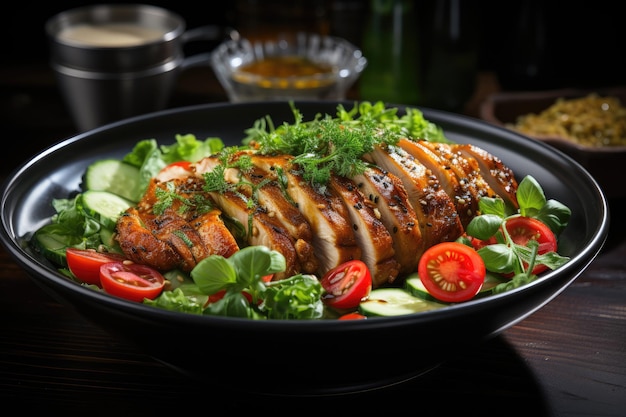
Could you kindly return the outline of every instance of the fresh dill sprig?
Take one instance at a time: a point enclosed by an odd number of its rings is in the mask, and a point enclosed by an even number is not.
[[[186,209],[187,205],[187,199],[183,197],[176,193],[175,186],[171,181],[165,184],[167,189],[156,188],[155,192],[156,200],[157,200],[153,206],[153,212],[157,215],[162,215],[167,208],[171,207],[173,203],[177,200],[183,203],[178,211],[183,214]]]
[[[207,192],[226,193],[227,191],[231,191],[235,188],[233,184],[225,180],[225,173],[227,166],[223,164],[218,164],[210,171],[203,173],[203,177],[204,181],[203,190]]]
[[[204,213],[208,212],[214,208],[213,202],[204,194],[193,191],[186,191],[176,190],[176,185],[171,181],[166,183],[166,189],[156,188],[155,191],[156,201],[152,209],[154,214],[161,215],[177,201],[181,203],[177,210],[179,214],[183,214],[189,210],[194,209],[200,213]],[[186,194],[191,194],[191,198],[183,196]]]
[[[359,125],[355,125],[348,123],[343,123],[339,120],[328,116],[309,124],[307,134],[302,136],[300,143],[300,151],[292,162],[300,167],[304,178],[314,184],[326,184],[332,174],[349,177],[363,172],[368,164],[361,158],[366,154],[372,152],[377,144],[390,140],[395,143],[400,138],[389,134],[377,128],[375,124],[370,121],[365,121]]]
[[[351,176],[363,172],[367,165],[362,156],[373,151],[377,145],[395,144],[402,138],[447,141],[440,127],[424,119],[422,112],[417,109],[406,108],[403,116],[398,115],[398,108],[386,108],[383,102],[361,102],[350,110],[339,104],[335,116],[316,114],[313,119],[305,122],[302,114],[291,101],[290,105],[295,120],[275,127],[269,116],[259,120],[246,133],[245,144],[254,148],[262,154],[288,154],[294,156],[293,163],[298,165],[305,179],[315,185],[322,185],[327,183],[331,175]]]

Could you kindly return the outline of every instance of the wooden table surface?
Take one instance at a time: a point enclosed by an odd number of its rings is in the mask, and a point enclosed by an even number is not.
[[[144,354],[126,341],[110,335],[40,289],[4,250],[0,250],[0,402],[4,409],[45,413],[52,415],[159,415],[174,412],[181,416],[199,409],[204,413],[228,411],[291,413],[376,413],[421,415],[427,410],[437,410],[437,415],[449,415],[454,412],[474,412],[483,415],[570,416],[626,416],[626,223],[622,215],[625,199],[610,200],[612,220],[608,241],[599,256],[579,278],[552,301],[535,313],[478,348],[463,352],[423,376],[402,384],[366,393],[329,397],[272,397],[230,391],[216,386],[204,386],[188,379]],[[29,143],[10,153],[3,152],[0,179],[4,179],[19,163],[43,148],[72,134],[73,128],[55,89],[46,75],[30,78],[27,72],[20,72],[10,84],[1,85],[2,122],[9,135],[2,141],[23,140]],[[223,93],[205,89],[196,79],[184,78],[171,106],[223,100]],[[211,74],[195,73],[205,82],[210,83]]]

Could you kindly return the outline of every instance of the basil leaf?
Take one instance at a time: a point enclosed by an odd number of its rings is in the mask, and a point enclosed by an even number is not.
[[[566,228],[571,216],[571,210],[563,204],[553,199],[547,201],[545,205],[540,209],[536,217],[538,219],[550,227],[550,228],[556,236],[559,236],[561,232]]]
[[[246,287],[251,286],[260,281],[262,277],[266,275],[284,271],[286,268],[286,261],[284,256],[279,252],[271,250],[264,246],[248,246],[234,253],[229,259],[235,267],[237,279]]]
[[[502,198],[496,197],[495,198],[489,197],[482,197],[479,201],[479,210],[482,215],[492,214],[503,218],[507,215],[506,211],[506,207],[504,202]]]
[[[546,200],[544,192],[542,188],[535,178],[529,175],[528,175],[519,183],[517,191],[517,198],[520,209],[520,215],[528,217],[534,217],[537,212],[546,204]]]
[[[550,252],[543,254],[538,254],[536,257],[536,263],[545,265],[552,270],[556,269],[562,266],[568,262],[571,258],[562,256],[555,252]]]
[[[215,302],[209,304],[202,314],[211,315],[258,319],[263,319],[264,317],[255,312],[251,306],[247,298],[243,294],[242,292],[238,291],[232,292],[228,291],[223,298]]]
[[[473,218],[467,226],[466,230],[469,235],[481,240],[486,240],[495,235],[502,225],[502,218],[493,214],[485,214]]]
[[[503,283],[499,284],[492,289],[493,294],[497,294],[505,292],[529,283],[535,280],[537,276],[533,274],[521,273],[515,275],[510,281]]]
[[[192,278],[202,292],[209,295],[214,294],[220,290],[233,285],[237,283],[237,274],[235,268],[228,259],[218,255],[211,255],[198,263],[193,269],[190,274]]]
[[[486,269],[495,273],[509,273],[514,271],[517,263],[517,257],[514,250],[505,244],[492,244],[481,248],[477,251],[483,260],[485,264]]]

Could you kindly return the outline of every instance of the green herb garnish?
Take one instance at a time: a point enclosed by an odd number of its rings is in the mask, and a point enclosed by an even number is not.
[[[448,142],[440,127],[424,119],[422,112],[417,109],[407,108],[405,115],[399,117],[397,108],[387,109],[382,101],[377,103],[363,102],[349,110],[339,104],[336,116],[317,114],[312,120],[303,122],[303,114],[290,103],[294,118],[293,124],[285,123],[275,128],[269,116],[255,122],[252,128],[246,130],[245,144],[255,147],[262,154],[288,154],[294,156],[293,164],[301,171],[304,179],[316,186],[327,184],[332,174],[349,177],[363,172],[367,166],[367,162],[363,160],[363,156],[373,151],[377,145],[396,144],[401,138],[419,139]]]

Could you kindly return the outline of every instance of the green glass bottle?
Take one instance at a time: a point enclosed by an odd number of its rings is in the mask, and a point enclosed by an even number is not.
[[[478,39],[479,23],[477,19],[477,9],[473,3],[460,0],[436,0],[427,4],[433,8],[432,12],[425,7],[424,11],[428,16],[432,16],[424,28],[426,34],[423,40],[429,47],[424,48],[423,61],[423,106],[454,112],[463,112],[465,105],[472,95],[475,87],[478,63]]]
[[[359,90],[361,99],[369,101],[383,101],[388,103],[405,104],[418,104],[420,100],[419,75],[419,56],[417,20],[413,0],[371,0],[369,21],[365,31],[362,46],[363,55],[368,59],[368,66],[363,72],[359,81]]]

